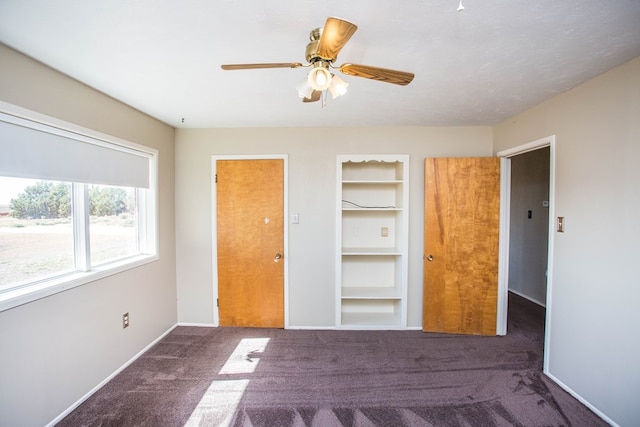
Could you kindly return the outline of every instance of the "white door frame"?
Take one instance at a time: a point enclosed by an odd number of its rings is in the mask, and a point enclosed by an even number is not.
[[[507,318],[508,296],[510,211],[511,170],[511,157],[546,147],[550,147],[549,192],[549,215],[547,276],[545,334],[544,369],[546,373],[548,366],[548,351],[550,331],[551,295],[553,264],[553,257],[555,220],[555,134],[523,145],[498,152],[496,156],[500,157],[501,167],[500,200],[500,227],[499,250],[498,294],[497,327],[497,335],[503,335],[507,334]]]
[[[218,294],[217,233],[217,187],[215,183],[217,169],[216,160],[265,160],[279,159],[283,160],[283,221],[284,233],[283,240],[284,248],[283,265],[284,271],[284,327],[286,330],[289,326],[289,309],[288,298],[289,270],[288,257],[289,253],[288,246],[289,221],[288,208],[288,154],[257,155],[212,155],[212,173],[211,178],[212,186],[212,205],[211,209],[212,221],[212,241],[213,305],[214,311],[213,316],[214,326],[219,326],[219,311],[217,303]]]

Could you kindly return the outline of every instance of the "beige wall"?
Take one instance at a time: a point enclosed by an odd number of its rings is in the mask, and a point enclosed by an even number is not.
[[[640,416],[634,397],[640,378],[636,357],[640,352],[636,328],[640,321],[637,259],[640,228],[636,213],[640,211],[640,169],[636,164],[640,154],[640,57],[500,124],[493,129],[486,127],[450,128],[229,129],[179,130],[175,132],[175,176],[174,171],[174,129],[0,45],[0,100],[160,150],[159,160],[160,226],[160,261],[0,313],[0,425],[45,425],[176,322],[176,291],[180,322],[213,323],[213,277],[211,204],[211,155],[281,153],[289,156],[289,213],[300,213],[300,224],[290,224],[289,246],[291,327],[325,327],[334,325],[335,156],[339,153],[408,153],[411,157],[409,326],[418,327],[421,322],[422,274],[422,158],[439,156],[484,156],[554,134],[556,138],[556,214],[567,217],[567,232],[555,236],[550,312],[549,373],[608,418],[622,425],[632,425]],[[119,324],[122,312],[130,311],[133,325],[124,332]]]
[[[555,214],[566,218],[566,233],[555,233],[549,307],[548,372],[618,425],[635,425],[640,419],[640,407],[637,403],[637,393],[640,382],[640,371],[638,367],[640,311],[638,305],[640,294],[638,263],[640,232],[640,166],[640,57],[545,102],[496,126],[494,130],[494,152],[500,151],[551,135],[556,135],[555,165]]]
[[[546,304],[548,246],[549,224],[549,208],[543,206],[543,201],[549,201],[549,182],[550,148],[546,147],[512,157],[510,161],[511,165],[510,221],[509,244],[509,272],[508,287],[510,291],[525,297],[543,306]],[[531,219],[527,216],[531,211]]]
[[[12,426],[41,425],[48,423],[176,323],[175,247],[174,228],[174,129],[42,65],[0,44],[0,100],[87,128],[151,147],[159,150],[159,242],[160,260],[140,267],[20,306],[0,312],[0,425]],[[131,325],[126,331],[121,328],[121,317],[124,312],[130,312]]]
[[[289,224],[289,327],[335,327],[335,275],[336,165],[336,155],[340,153],[390,153],[410,155],[410,215],[408,318],[410,327],[421,327],[422,314],[423,196],[424,157],[465,156],[491,156],[492,131],[490,127],[406,127],[402,128],[339,128],[179,129],[176,133],[176,172],[178,308],[180,322],[211,324],[214,320],[214,290],[217,285],[213,276],[212,243],[212,211],[211,164],[213,155],[287,154],[289,167],[289,214],[299,213],[300,224]]]

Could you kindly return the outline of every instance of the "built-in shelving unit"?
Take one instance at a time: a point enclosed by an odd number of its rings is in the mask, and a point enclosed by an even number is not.
[[[339,155],[337,161],[337,249],[336,276],[337,288],[336,327],[348,329],[406,329],[407,262],[408,248],[408,179],[409,155]]]

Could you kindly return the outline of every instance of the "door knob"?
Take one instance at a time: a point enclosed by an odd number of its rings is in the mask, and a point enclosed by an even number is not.
[[[277,262],[282,258],[282,255],[279,253],[277,253],[274,258],[274,262],[278,263]]]
[[[426,260],[431,262],[431,260],[432,262],[434,258],[433,257],[430,253],[428,256],[427,254]]]

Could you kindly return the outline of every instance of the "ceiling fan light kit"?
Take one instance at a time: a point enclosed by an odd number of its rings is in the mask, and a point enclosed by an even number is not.
[[[404,86],[409,84],[414,78],[414,73],[393,70],[370,66],[346,63],[338,67],[333,66],[338,54],[358,28],[355,24],[335,17],[328,17],[324,27],[315,29],[310,32],[310,42],[306,45],[305,57],[307,61],[306,65],[297,62],[287,63],[228,64],[220,66],[224,70],[239,70],[248,69],[312,67],[305,81],[296,87],[299,97],[305,102],[314,102],[320,100],[327,89],[331,92],[333,99],[346,93],[349,84],[330,72],[330,68],[336,69],[346,75],[370,79]]]
[[[328,64],[323,63],[321,60],[317,62],[313,63],[313,69],[309,73],[307,79],[309,83],[313,90],[322,91],[328,89],[331,84],[332,80],[331,74],[328,70]]]
[[[307,98],[311,98],[311,96],[314,90],[311,86],[308,81],[308,79],[305,79],[304,81],[299,84],[296,88],[299,97],[304,99]]]
[[[347,88],[349,84],[336,75],[332,74],[332,78],[331,83],[329,87],[333,99],[343,95],[347,92]]]

